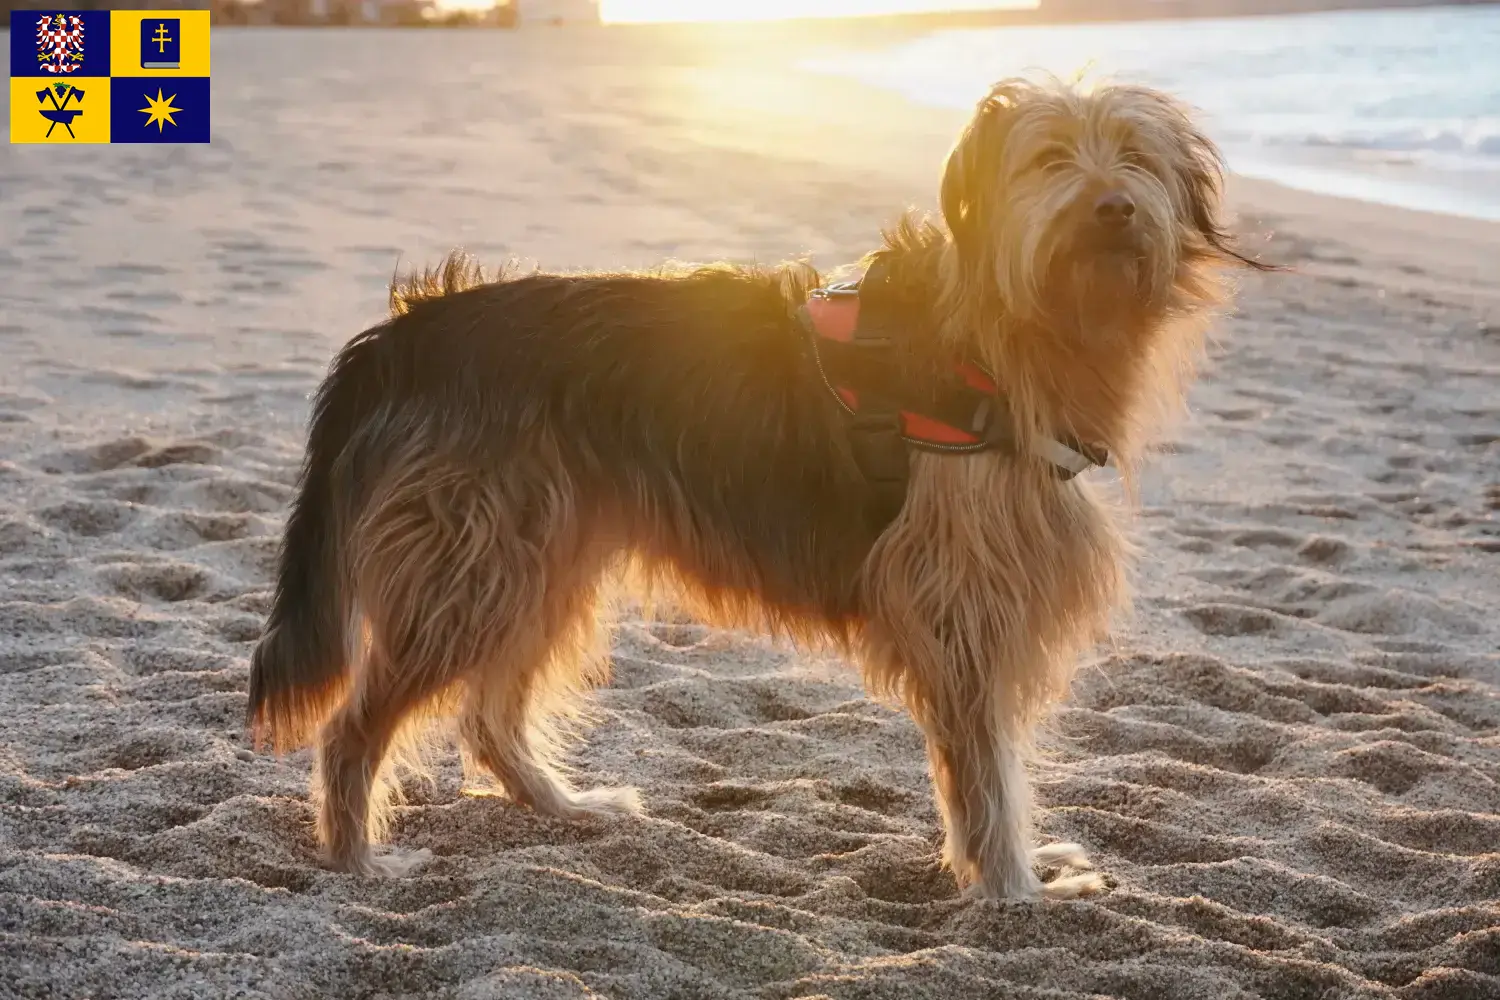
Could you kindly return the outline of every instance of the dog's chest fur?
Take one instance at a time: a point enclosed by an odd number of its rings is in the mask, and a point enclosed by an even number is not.
[[[874,604],[883,620],[899,622],[904,635],[891,638],[896,645],[909,645],[908,659],[946,662],[978,684],[997,685],[1009,710],[1023,720],[1066,691],[1076,653],[1105,636],[1110,613],[1126,597],[1125,568],[1128,547],[1109,507],[1087,481],[1060,482],[1043,472],[993,453],[962,456],[914,455],[912,484],[905,509],[873,551],[870,576]]]

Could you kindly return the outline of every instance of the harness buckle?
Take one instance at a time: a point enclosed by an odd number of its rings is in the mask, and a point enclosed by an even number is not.
[[[827,299],[837,296],[843,297],[860,295],[859,282],[842,282],[819,287],[809,292],[809,298]]]

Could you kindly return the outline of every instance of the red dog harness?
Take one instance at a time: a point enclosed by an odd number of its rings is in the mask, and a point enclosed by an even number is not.
[[[873,338],[860,328],[860,302],[858,288],[836,285],[814,291],[803,308],[806,323],[821,342],[814,344],[823,380],[851,417],[861,413],[861,391],[856,385],[861,381],[858,361],[840,348],[849,346],[862,351],[889,347],[886,338]],[[998,389],[993,379],[975,364],[957,365],[955,373],[977,396],[962,401],[973,408],[975,419],[960,427],[933,413],[897,407],[900,435],[913,447],[933,450],[967,452],[983,450],[992,446],[984,437],[986,416],[998,399]],[[869,386],[864,395],[876,395],[880,390]],[[949,405],[947,418],[954,419]]]
[[[1016,455],[1018,447],[1008,408],[1004,406],[994,377],[973,362],[956,365],[950,374],[938,379],[912,379],[893,352],[892,339],[879,328],[876,309],[861,311],[861,281],[829,285],[812,292],[800,312],[821,378],[847,417],[855,460],[877,493],[880,516],[893,519],[904,501],[911,448],[932,452],[969,453],[994,449]],[[1091,467],[1107,463],[1106,453],[1071,440],[1066,442],[1043,439],[1033,450],[1052,464],[1064,481]],[[879,275],[866,274],[863,283],[879,282]]]

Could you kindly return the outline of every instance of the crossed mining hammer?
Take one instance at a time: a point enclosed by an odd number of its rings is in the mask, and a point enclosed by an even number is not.
[[[80,104],[85,96],[84,91],[74,86],[60,83],[35,92],[39,102],[51,99],[52,109],[41,108],[38,113],[52,122],[44,138],[49,138],[57,124],[63,124],[71,137],[77,139],[71,127],[71,122],[82,113],[82,109],[68,109],[67,104],[76,96]],[[60,103],[58,97],[59,93],[63,96]]]

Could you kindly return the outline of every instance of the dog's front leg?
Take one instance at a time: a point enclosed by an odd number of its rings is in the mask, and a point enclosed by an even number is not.
[[[939,697],[928,704],[922,716],[937,799],[947,831],[943,858],[965,890],[982,898],[1026,900],[1040,897],[1066,899],[1102,890],[1102,878],[1091,872],[1065,876],[1043,884],[1033,870],[1033,863],[1062,864],[1084,869],[1090,866],[1081,848],[1072,844],[1058,844],[1032,849],[1031,794],[1025,766],[1030,734],[1010,731],[993,693],[987,695],[974,691],[970,697]]]
[[[1023,762],[1013,743],[984,717],[983,707],[974,705],[965,710],[955,704],[949,712],[938,711],[926,727],[927,747],[937,801],[947,831],[943,857],[962,887],[977,895],[990,898],[1031,899],[1040,895],[1041,884],[1029,864],[1030,796]]]

